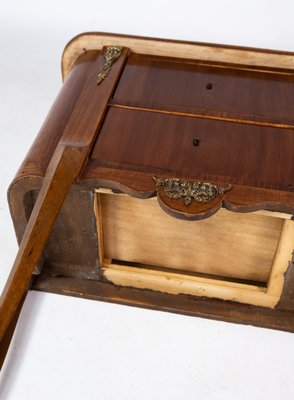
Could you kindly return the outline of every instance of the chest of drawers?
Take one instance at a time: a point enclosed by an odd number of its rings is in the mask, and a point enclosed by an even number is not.
[[[59,185],[72,174],[73,182],[64,189],[65,200],[55,223],[48,223],[48,233],[53,228],[36,268],[32,285],[33,289],[223,320],[291,331],[294,330],[294,269],[293,260],[294,238],[294,113],[294,55],[290,53],[96,33],[79,35],[66,46],[62,60],[64,84],[39,134],[9,190],[9,201],[18,241],[22,239],[35,204],[50,176],[50,166],[59,146],[84,149],[84,158],[77,170],[71,168],[71,156],[52,193],[47,209],[59,199]]]

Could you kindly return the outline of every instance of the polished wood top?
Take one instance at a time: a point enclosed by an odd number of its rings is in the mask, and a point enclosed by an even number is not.
[[[294,214],[294,116],[292,109],[294,102],[294,55],[265,51],[188,43],[158,41],[150,39],[128,38],[129,48],[126,62],[100,125],[88,159],[79,177],[79,184],[94,189],[99,186],[111,188],[142,198],[158,195],[161,206],[168,212],[178,217],[194,219],[209,217],[222,206],[234,211],[247,212],[262,209]],[[13,184],[21,177],[44,175],[55,145],[65,129],[69,132],[73,129],[83,136],[96,118],[93,105],[79,101],[79,89],[87,77],[89,97],[107,85],[107,79],[97,86],[95,77],[102,65],[95,64],[94,52],[87,49],[96,46],[91,41],[82,48],[76,47],[74,41],[65,52],[66,58],[77,59],[70,71],[66,69],[66,81],[39,135]],[[232,185],[232,189],[206,204],[193,203],[187,206],[182,202],[167,197],[162,188],[156,187],[153,176],[161,179],[172,177],[208,182],[221,186]],[[79,108],[80,121],[75,126],[69,127],[67,122],[75,107]],[[125,44],[126,37],[98,36],[112,44]],[[190,50],[185,55],[184,49]]]
[[[140,178],[133,178],[131,187],[139,192],[143,187],[137,180],[146,181],[146,189],[152,192],[155,187],[151,176],[183,178],[216,183],[233,185],[232,190],[225,194],[224,198],[229,199],[238,192],[237,187],[252,188],[247,190],[253,203],[272,208],[278,196],[273,192],[267,192],[269,203],[265,205],[264,198],[256,197],[253,188],[286,191],[294,194],[294,131],[292,107],[294,103],[294,74],[290,71],[228,64],[201,62],[197,61],[135,54],[130,54],[113,97],[110,102],[108,111],[91,154],[89,162],[84,173],[84,179],[99,179],[108,169],[109,173],[108,179],[113,179],[113,171],[120,171],[120,178],[114,178],[121,184],[130,187],[128,174],[140,173]],[[204,215],[206,209],[217,208],[219,200],[213,204],[197,206],[197,210]],[[173,208],[177,206],[168,198],[161,191],[164,202]],[[244,192],[238,195],[238,205],[228,206],[232,208],[240,206],[244,200]],[[194,206],[190,206],[191,213]]]
[[[113,99],[113,103],[141,107],[200,115],[215,116],[221,118],[226,118],[265,122],[276,124],[294,124],[293,106],[294,102],[294,71],[281,71],[271,68],[260,68],[237,64],[215,63],[136,54],[131,54],[125,67]]]

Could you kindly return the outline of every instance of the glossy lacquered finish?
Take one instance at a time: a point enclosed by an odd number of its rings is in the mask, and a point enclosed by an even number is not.
[[[294,214],[294,168],[292,155],[294,151],[294,128],[292,111],[294,74],[293,70],[225,63],[152,56],[130,53],[117,86],[109,103],[107,114],[80,179],[85,182],[95,182],[140,197],[149,197],[157,194],[153,178],[179,177],[221,185],[232,184],[232,190],[208,204],[191,204],[187,207],[166,197],[161,189],[157,191],[162,206],[168,213],[180,218],[197,219],[208,217],[222,206],[234,211],[246,212],[263,209]],[[85,63],[78,62],[64,82],[64,87],[41,133],[20,171],[19,176],[32,175],[43,176],[51,154],[74,106],[78,88],[85,77]],[[68,106],[63,110],[61,102],[66,92]],[[80,110],[86,110],[86,104],[80,104]],[[89,90],[94,90],[90,84]]]
[[[142,180],[146,183],[145,191],[151,192],[154,187],[152,176],[189,178],[193,180],[233,185],[232,190],[208,204],[192,204],[187,207],[169,199],[159,190],[160,202],[167,212],[180,218],[197,219],[209,216],[222,206],[232,210],[247,211],[266,209],[294,214],[294,166],[293,162],[294,140],[294,131],[292,109],[294,76],[292,71],[281,71],[238,65],[232,65],[131,54],[126,64],[84,174],[84,179],[103,178],[118,184],[123,192],[125,186],[138,192],[136,196],[141,196]],[[141,173],[137,180],[134,176],[131,186],[129,182],[129,173]],[[112,170],[119,170],[117,178],[113,179]]]
[[[127,50],[125,50],[123,55],[112,72],[109,80],[100,91],[94,89],[90,82],[96,74],[96,65],[104,62],[99,52],[92,52],[82,56],[76,68],[81,64],[87,64],[87,70],[82,76],[82,83],[78,97],[66,124],[63,128],[62,134],[47,168],[41,188],[22,238],[17,256],[0,300],[0,369],[4,360],[20,309],[30,285],[32,276],[65,198],[73,182],[78,176],[85,162],[102,120],[107,105],[114,88],[124,62]],[[90,99],[90,106],[84,107]],[[46,124],[43,129],[46,136],[46,128]],[[53,118],[53,125],[56,120]]]
[[[161,208],[173,217],[189,220],[206,219],[223,207],[233,212],[245,213],[260,210],[275,211],[286,214],[289,220],[294,213],[294,171],[293,164],[294,142],[294,118],[291,110],[294,98],[294,54],[286,53],[146,39],[133,37],[92,34],[79,37],[66,48],[63,64],[65,82],[40,132],[9,191],[11,212],[19,242],[22,238],[30,215],[45,177],[48,164],[59,145],[83,148],[83,158],[74,171],[75,182],[71,186],[43,253],[43,270],[32,286],[40,290],[142,306],[177,312],[294,331],[293,260],[289,260],[284,289],[279,304],[273,310],[233,302],[182,295],[174,295],[133,288],[118,287],[107,281],[101,271],[94,207],[95,189],[102,188],[144,199],[157,196]],[[153,178],[180,178],[191,181],[207,182],[231,189],[206,203],[191,202],[188,206],[183,200],[169,197],[162,187],[157,187]],[[122,56],[114,63],[107,78],[97,87],[97,75],[104,64],[100,46],[95,48],[96,38],[99,42],[107,39],[112,44],[127,46]],[[204,48],[211,55],[205,60]],[[190,50],[185,56],[183,49]],[[49,230],[54,222],[52,217]]]
[[[293,71],[278,71],[274,69],[255,68],[244,65],[234,65],[193,60],[189,60],[136,54],[131,54],[125,67],[113,99],[114,104],[122,104],[153,109],[166,110],[178,112],[253,121],[263,123],[292,125],[294,121],[291,104],[294,100],[294,78]]]
[[[294,167],[293,163],[294,135],[294,129],[285,129],[244,124],[199,118],[188,117],[127,109],[110,107],[108,113],[91,155],[91,160],[105,166],[111,166],[118,165],[125,170],[130,169],[148,173],[171,174],[178,176],[203,180],[211,179],[233,184],[256,187],[289,191],[294,191]]]

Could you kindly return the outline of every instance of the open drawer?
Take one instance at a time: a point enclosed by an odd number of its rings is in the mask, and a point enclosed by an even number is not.
[[[198,221],[186,221],[174,218],[163,212],[155,198],[143,200],[122,194],[115,194],[110,191],[101,189],[96,192],[95,210],[97,219],[99,250],[100,258],[99,263],[106,279],[118,285],[133,287],[175,294],[186,294],[217,298],[273,308],[279,301],[283,287],[285,274],[292,256],[294,237],[294,222],[285,214],[262,211],[244,214],[235,213],[222,209],[209,218]]]

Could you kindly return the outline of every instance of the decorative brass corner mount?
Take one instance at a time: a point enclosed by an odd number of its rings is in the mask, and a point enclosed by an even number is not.
[[[210,183],[202,182],[197,182],[189,181],[178,178],[157,179],[156,177],[153,177],[157,187],[163,187],[165,193],[168,197],[176,199],[184,198],[184,204],[189,205],[193,198],[196,202],[203,203],[207,203],[213,200],[216,196],[221,195],[230,190],[232,186],[230,185],[224,188]]]
[[[98,74],[97,79],[97,85],[99,85],[108,75],[114,62],[119,58],[122,52],[123,47],[119,46],[107,46],[104,50],[103,57],[104,55],[104,63],[102,69]]]

